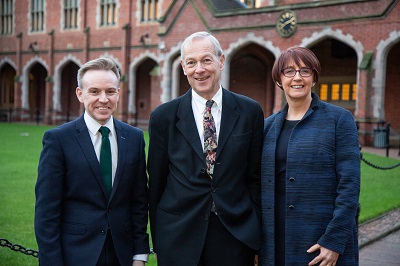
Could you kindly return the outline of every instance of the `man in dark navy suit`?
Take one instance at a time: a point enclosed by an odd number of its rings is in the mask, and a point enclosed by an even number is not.
[[[188,37],[183,43],[181,49],[181,65],[191,87],[186,94],[160,106],[152,112],[149,127],[150,138],[148,164],[150,199],[149,203],[150,221],[153,243],[159,266],[218,266],[222,265],[239,266],[254,266],[254,257],[261,244],[260,217],[260,160],[263,132],[263,113],[259,104],[251,99],[223,89],[220,83],[225,57],[218,40],[207,32],[198,32]],[[208,142],[207,132],[215,133],[215,138]],[[206,105],[211,109],[211,115],[207,110]],[[212,146],[213,150],[208,150],[208,146]]]
[[[124,265],[144,266],[149,252],[149,245],[147,232],[148,210],[148,193],[143,132],[138,129],[114,119],[112,115],[116,109],[119,98],[119,85],[120,75],[119,70],[113,60],[106,58],[100,58],[88,62],[82,66],[78,72],[78,87],[75,91],[79,101],[84,104],[85,110],[84,114],[76,120],[46,132],[43,138],[43,145],[38,168],[38,177],[36,185],[35,231],[39,250],[39,265],[59,266],[63,265],[78,266],[99,265],[97,266]],[[109,161],[108,175],[104,175],[99,162],[100,158],[102,143],[108,136],[109,144],[108,155]],[[105,127],[107,132],[103,137],[99,130]],[[108,180],[104,181],[103,176],[109,176]]]

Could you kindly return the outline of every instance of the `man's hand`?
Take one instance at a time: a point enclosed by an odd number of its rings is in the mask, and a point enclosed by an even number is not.
[[[320,250],[320,254],[311,261],[308,265],[310,266],[315,265],[319,263],[320,266],[335,266],[339,256],[339,253],[333,251],[323,247],[318,244],[316,244],[307,250],[308,253],[316,252],[314,251]]]
[[[145,266],[145,262],[143,261],[138,260],[134,260],[132,264],[132,266]]]
[[[254,265],[257,266],[258,266],[258,255],[255,255],[254,261]]]

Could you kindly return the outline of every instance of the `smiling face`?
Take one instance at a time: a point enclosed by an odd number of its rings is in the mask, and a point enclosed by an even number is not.
[[[311,96],[311,90],[314,85],[314,75],[306,76],[302,76],[299,71],[297,71],[293,77],[287,77],[282,73],[280,74],[281,86],[285,94],[287,99],[298,100],[307,98]],[[290,61],[284,68],[293,68],[296,70],[300,70],[302,68],[310,68],[301,61],[297,65],[294,61]]]
[[[223,54],[219,57],[216,54],[216,49],[210,40],[206,38],[195,38],[189,43],[185,45],[183,56],[181,63],[184,73],[187,77],[189,83],[194,91],[204,98],[208,100],[212,98],[218,90],[220,86],[221,72],[224,67],[225,58]]]
[[[88,70],[84,75],[82,79],[82,88],[78,87],[76,90],[76,94],[79,101],[84,104],[85,112],[98,122],[103,125],[108,121],[113,113],[117,109],[117,105],[119,98],[119,93],[118,80],[114,72],[110,70]]]

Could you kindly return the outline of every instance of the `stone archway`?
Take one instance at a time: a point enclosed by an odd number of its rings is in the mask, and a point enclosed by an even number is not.
[[[400,68],[399,64],[400,52],[400,41],[395,45],[393,45],[388,53],[386,64],[386,72],[384,96],[384,102],[385,118],[386,122],[391,124],[391,135],[396,136],[398,141],[400,134],[400,109],[398,105],[400,101],[400,88],[397,82],[400,75]]]
[[[274,56],[262,47],[253,43],[249,43],[233,53],[231,56],[230,65],[224,67],[230,67],[229,72],[229,90],[241,94],[245,95],[257,101],[263,109],[265,117],[273,114],[274,100],[274,93],[275,91],[271,76],[271,71],[274,60]]]
[[[136,108],[135,117],[135,126],[146,128],[148,127],[148,125],[151,109],[151,92],[157,87],[156,84],[158,84],[159,68],[157,62],[149,58],[147,58],[140,63],[136,68],[135,91],[135,104]]]
[[[46,89],[46,82],[47,72],[45,68],[38,62],[32,65],[28,74],[28,92],[29,112],[29,116],[28,121],[36,121],[37,124],[45,118],[45,111]]]
[[[319,82],[314,86],[313,91],[317,93],[322,100],[347,109],[353,113],[355,113],[357,97],[357,55],[353,48],[342,42],[334,38],[326,38],[309,47],[315,54],[319,60],[321,65],[321,70]]]
[[[60,112],[58,115],[58,120],[65,122],[71,121],[81,115],[81,105],[77,98],[75,93],[77,86],[77,73],[80,67],[71,61],[65,64],[61,72],[60,92],[61,108]]]

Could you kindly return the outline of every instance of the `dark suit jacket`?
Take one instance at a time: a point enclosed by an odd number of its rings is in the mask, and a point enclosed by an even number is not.
[[[313,93],[313,99],[309,109],[293,130],[288,147],[286,169],[286,195],[287,211],[285,223],[285,259],[286,265],[307,265],[320,251],[309,254],[305,251],[316,243],[340,254],[336,266],[358,265],[358,243],[356,217],[360,187],[360,155],[357,130],[353,116],[348,110],[319,100],[318,96]],[[275,219],[275,155],[277,142],[288,110],[287,104],[282,110],[272,115],[265,120],[265,134],[262,159],[262,206],[263,230],[262,261],[261,266],[275,266],[275,237],[283,237],[275,234],[275,224],[281,222]]]
[[[43,138],[43,149],[41,153],[38,170],[38,178],[36,186],[35,230],[39,251],[40,265],[62,265],[81,266],[95,265],[101,252],[106,236],[108,225],[118,257],[123,265],[132,265],[132,259],[135,254],[145,254],[149,252],[148,236],[146,232],[148,215],[148,194],[143,134],[140,130],[114,119],[118,146],[118,164],[113,187],[109,199],[106,193],[98,160],[83,117],[46,132]]]
[[[263,129],[263,112],[258,103],[248,98],[223,89],[221,124],[218,143],[216,162],[212,181],[206,172],[206,164],[191,105],[191,89],[184,95],[160,106],[152,112],[150,120],[150,138],[148,164],[150,198],[149,205],[151,230],[154,248],[157,253],[159,265],[197,265],[203,246],[208,226],[211,205],[214,200],[219,217],[226,228],[239,240],[251,248],[256,250],[260,248],[261,240],[260,233],[260,163]]]

